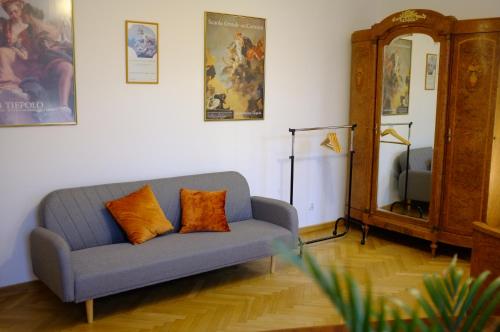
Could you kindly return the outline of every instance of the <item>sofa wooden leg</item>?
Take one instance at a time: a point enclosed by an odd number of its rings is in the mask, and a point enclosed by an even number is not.
[[[270,273],[273,274],[275,273],[276,260],[275,256],[271,256],[270,259]]]
[[[92,323],[93,321],[93,299],[90,299],[85,301],[86,312],[87,320],[88,323]]]

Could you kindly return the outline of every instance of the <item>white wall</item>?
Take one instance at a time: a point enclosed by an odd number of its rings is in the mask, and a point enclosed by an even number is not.
[[[422,34],[414,34],[403,39],[412,40],[411,69],[411,78],[409,96],[409,111],[407,115],[386,116],[382,116],[382,123],[404,123],[413,122],[411,130],[411,148],[430,147],[434,146],[437,97],[437,79],[436,81],[436,90],[425,90],[426,53],[437,54],[439,60],[439,43],[435,43],[432,37]],[[385,206],[402,199],[399,195],[398,188],[399,166],[399,159],[400,154],[406,151],[406,146],[382,143],[380,147],[380,151],[378,181],[378,192],[377,199],[379,207]],[[408,137],[408,127],[395,126],[394,128],[404,137]],[[382,139],[384,140],[395,141],[388,136]],[[436,78],[439,74],[439,68],[438,66]]]
[[[348,118],[350,35],[352,31],[370,25],[373,20],[370,12],[363,13],[364,0],[343,3],[326,0],[301,1],[277,0],[216,0],[210,1],[140,0],[75,0],[76,69],[79,122],[77,126],[15,128],[0,128],[0,287],[33,279],[29,258],[28,235],[37,223],[36,215],[39,202],[49,192],[59,188],[227,170],[236,170],[244,174],[250,183],[251,193],[288,200],[290,137],[287,128],[345,123]],[[267,18],[266,99],[265,121],[205,123],[203,118],[203,16],[206,10]],[[345,157],[329,155],[319,147],[320,135],[302,135],[297,140],[297,164],[296,205],[300,212],[301,226],[332,220],[342,215],[345,187]],[[126,19],[151,21],[160,23],[160,82],[158,86],[125,84],[124,23]]]

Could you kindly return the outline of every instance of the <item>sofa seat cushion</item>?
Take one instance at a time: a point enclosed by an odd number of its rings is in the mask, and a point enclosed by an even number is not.
[[[171,234],[155,238],[139,246],[134,246],[129,243],[121,243],[95,247],[74,251],[71,258],[75,276],[75,303],[149,285],[244,262],[259,258],[273,255],[272,244],[273,240],[290,241],[292,234],[286,229],[264,221],[250,219],[230,224],[231,232],[225,233],[207,233]]]

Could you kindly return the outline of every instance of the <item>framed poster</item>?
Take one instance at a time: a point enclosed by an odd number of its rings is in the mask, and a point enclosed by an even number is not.
[[[265,19],[259,18],[217,13],[205,12],[205,47],[204,76],[204,116],[206,121],[237,120],[264,120],[265,80],[265,54],[266,32]]]
[[[126,82],[140,84],[158,84],[159,80],[158,74],[159,68],[158,54],[159,54],[159,27],[157,23],[134,21],[127,20],[125,24],[126,26]]]
[[[411,68],[412,41],[407,39],[397,38],[385,47],[383,70],[383,102],[382,115],[408,115]]]
[[[0,12],[0,126],[68,125],[77,123],[75,82],[73,6],[72,0],[5,0],[0,2],[1,7]]]
[[[435,90],[436,81],[437,63],[437,54],[427,54],[426,57],[426,62],[425,83],[425,90]]]

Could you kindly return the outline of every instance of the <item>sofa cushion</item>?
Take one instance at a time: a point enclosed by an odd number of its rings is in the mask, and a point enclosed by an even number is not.
[[[178,278],[248,261],[254,259],[273,255],[272,244],[273,240],[290,241],[292,234],[286,229],[264,221],[250,219],[230,224],[231,232],[175,234],[170,234],[155,238],[139,246],[134,246],[129,243],[124,243],[95,247],[72,252],[72,262],[75,275],[75,301],[79,302],[89,299],[99,297]]]
[[[230,231],[225,214],[225,209],[226,191],[221,191],[207,192],[183,188],[180,193],[181,201],[181,210],[182,216],[180,233],[203,232],[207,231],[218,232],[226,232]]]
[[[108,202],[105,205],[117,222],[125,232],[129,241],[133,244],[140,244],[157,236],[173,230],[173,227],[170,222],[166,217],[149,185],[146,185],[137,191],[116,200]]]
[[[195,188],[201,190],[210,191],[223,189],[227,190],[226,205],[225,209],[228,222],[233,222],[252,218],[252,213],[248,183],[242,175],[236,172],[223,172],[134,182],[91,186],[87,187],[59,190],[52,193],[47,196],[41,206],[42,225],[58,234],[67,241],[72,250],[76,250],[115,243],[127,242],[125,235],[104,206],[105,202],[116,199],[137,190],[146,184],[150,184],[160,205],[177,232],[180,227],[180,205],[179,192],[182,187]]]

